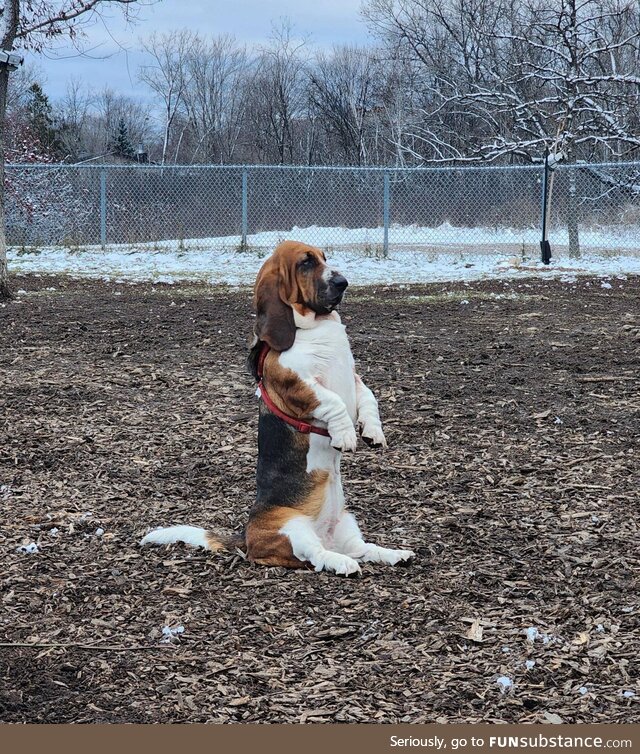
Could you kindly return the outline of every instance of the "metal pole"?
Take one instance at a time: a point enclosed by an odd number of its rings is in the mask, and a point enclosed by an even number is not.
[[[549,265],[551,257],[551,250],[549,242],[547,238],[547,221],[548,189],[549,167],[549,151],[546,147],[544,157],[544,165],[542,191],[542,215],[541,219],[542,231],[542,238],[540,243],[541,253],[541,260],[544,265]]]
[[[101,245],[104,249],[106,245],[107,225],[107,171],[103,169],[100,174],[100,233]]]
[[[247,247],[248,217],[247,191],[248,177],[248,171],[243,168],[242,175],[242,236],[241,247],[244,251]]]
[[[384,237],[383,242],[383,256],[388,258],[389,244],[389,227],[390,205],[390,178],[389,173],[385,173],[384,178],[383,214]]]

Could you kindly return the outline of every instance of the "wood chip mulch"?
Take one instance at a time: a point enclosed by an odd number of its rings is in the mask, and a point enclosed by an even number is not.
[[[640,279],[611,279],[543,280],[353,289],[342,309],[360,371],[379,399],[390,447],[384,454],[362,446],[345,460],[344,476],[347,499],[371,541],[414,549],[419,558],[406,568],[365,565],[361,579],[252,566],[238,553],[214,555],[179,545],[141,550],[136,542],[152,526],[184,522],[232,532],[242,525],[254,495],[257,405],[244,365],[246,339],[252,327],[249,293],[195,286],[127,285],[26,276],[12,281],[19,298],[0,309],[0,716],[3,722],[638,722],[639,550]]]

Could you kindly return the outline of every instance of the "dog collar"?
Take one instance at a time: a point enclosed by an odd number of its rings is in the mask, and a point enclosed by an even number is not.
[[[307,434],[311,433],[321,435],[326,437],[330,437],[330,433],[325,429],[295,418],[290,416],[279,409],[274,403],[270,397],[265,387],[263,373],[264,363],[267,355],[271,349],[267,342],[263,342],[257,365],[258,385],[259,396],[270,411],[272,413],[300,433]]]

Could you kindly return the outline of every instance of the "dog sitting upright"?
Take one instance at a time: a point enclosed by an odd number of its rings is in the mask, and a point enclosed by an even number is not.
[[[353,515],[346,511],[340,475],[341,452],[357,448],[356,422],[365,441],[376,446],[386,446],[375,397],[356,373],[347,336],[336,309],[348,284],[343,276],[329,268],[322,250],[301,243],[285,240],[260,269],[256,282],[254,296],[256,312],[255,337],[249,360],[261,396],[258,439],[257,497],[243,534],[226,537],[193,526],[177,526],[151,531],[140,543],[164,544],[180,541],[214,551],[235,546],[245,550],[251,562],[272,566],[307,567],[348,575],[360,572],[359,561],[393,564],[413,558],[413,551],[389,549],[365,542]]]

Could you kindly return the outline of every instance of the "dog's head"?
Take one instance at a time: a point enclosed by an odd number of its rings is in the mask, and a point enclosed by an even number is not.
[[[254,303],[257,314],[255,333],[258,339],[266,342],[275,351],[285,351],[293,345],[296,329],[294,310],[301,317],[330,314],[340,303],[348,283],[346,279],[327,265],[325,255],[320,249],[294,241],[285,241],[278,246],[259,271],[254,289]]]

